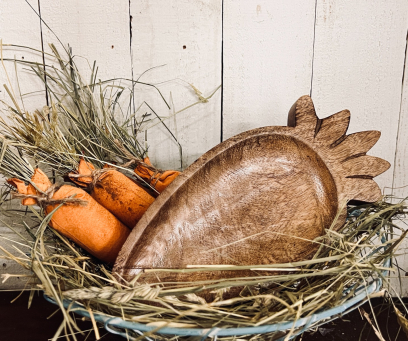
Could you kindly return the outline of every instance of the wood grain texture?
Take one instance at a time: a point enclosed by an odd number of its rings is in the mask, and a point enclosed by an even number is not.
[[[372,151],[373,154],[393,163],[396,143],[395,139],[397,132],[401,91],[401,85],[408,17],[408,2],[396,0],[390,1],[376,1],[375,7],[371,1],[328,0],[317,2],[316,32],[314,50],[312,95],[317,111],[324,116],[342,109],[345,103],[353,114],[349,129],[350,133],[358,131],[363,127],[367,129],[381,130],[382,138]],[[392,182],[392,170],[378,177],[377,181],[382,191],[386,186],[390,187]],[[391,190],[387,188],[386,193],[390,194]]]
[[[189,83],[194,85],[207,98],[221,83],[221,0],[213,0],[195,1],[185,0],[174,2],[163,0],[132,1],[131,9],[133,33],[132,43],[134,72],[137,76],[154,67],[141,77],[140,81],[157,84],[171,107],[170,110],[154,89],[141,86],[136,87],[140,92],[135,104],[136,109],[145,101],[161,117],[167,117],[199,100]],[[183,147],[183,167],[190,164],[205,152],[217,144],[220,139],[220,118],[221,94],[219,90],[208,103],[197,105],[165,121],[171,131]],[[147,142],[150,147],[149,156],[154,165],[163,169],[179,169],[181,165],[178,146],[166,128],[159,124],[147,131]],[[144,105],[139,114],[150,114],[150,118],[157,122],[151,109]]]
[[[247,130],[259,127],[273,125],[285,125],[288,109],[296,99],[310,91],[312,68],[315,1],[274,1],[264,0],[255,2],[242,0],[224,0],[224,40],[223,99],[224,139]]]
[[[41,14],[44,21],[47,25],[43,24],[43,29],[44,48],[46,52],[52,52],[48,44],[53,43],[61,55],[67,58],[67,54],[64,50],[72,49],[74,64],[85,85],[90,84],[93,66],[95,61],[97,69],[96,82],[110,80],[116,80],[111,85],[122,86],[124,89],[115,108],[118,121],[122,122],[131,115],[131,94],[132,84],[130,43],[129,6],[128,1],[119,1],[111,6],[103,5],[100,1],[94,0],[87,1],[73,0],[66,1],[62,0],[51,1],[41,0]],[[107,87],[101,85],[106,99],[115,97],[119,88]],[[52,65],[57,61],[53,59],[48,62]],[[94,96],[98,99],[98,86]]]
[[[41,109],[45,104],[45,88],[41,80],[36,77],[28,64],[24,65],[20,64],[16,65],[17,73],[15,67],[14,62],[6,59],[15,59],[21,61],[25,61],[42,62],[41,54],[21,47],[12,47],[4,46],[3,51],[4,67],[0,64],[0,99],[7,103],[11,103],[10,98],[6,92],[2,84],[6,84],[17,100],[20,107],[31,111],[35,109]],[[12,44],[34,48],[41,51],[41,45],[39,19],[30,7],[26,4],[24,0],[18,0],[14,1],[0,1],[0,38],[4,44]],[[37,1],[32,0],[28,2],[38,11]],[[0,108],[4,108],[3,104],[0,104]],[[5,116],[4,111],[1,116]]]
[[[397,201],[408,198],[408,69],[406,64],[407,62],[407,51],[405,51],[405,60],[404,75],[402,87],[401,100],[399,119],[398,132],[396,136],[396,147],[394,161],[394,173],[392,187],[392,193]],[[408,271],[408,255],[406,252],[408,249],[408,240],[406,239],[402,242],[400,255],[395,261],[397,265],[401,267],[399,272],[401,276],[401,280],[398,278],[391,278],[391,284],[401,296],[406,297],[408,296],[408,278],[406,275]],[[407,227],[408,221],[407,216],[396,222],[404,231]],[[398,235],[401,232],[396,231]]]
[[[226,140],[205,154],[186,170],[156,199],[136,226],[121,250],[113,271],[128,280],[145,269],[165,269],[204,265],[240,265],[285,263],[308,259],[319,245],[310,242],[325,233],[325,228],[337,229],[345,223],[345,203],[352,199],[372,202],[381,199],[381,192],[371,176],[361,176],[350,162],[355,161],[356,166],[379,137],[379,132],[364,132],[346,135],[342,125],[329,118],[321,121],[316,115],[310,96],[302,96],[291,109],[288,116],[289,127],[266,127],[248,131]],[[157,282],[157,277],[163,282],[182,280],[191,281],[253,275],[251,271],[226,273],[216,271],[207,273],[177,274],[163,272],[144,275],[142,280]],[[390,167],[388,162],[373,158],[373,173],[381,173]],[[326,129],[338,137],[336,141],[325,140],[320,137]],[[329,119],[335,127],[326,128]],[[333,223],[337,212],[341,212],[339,219]],[[356,154],[355,146],[360,146]]]
[[[408,198],[408,78],[407,55],[408,51],[405,51],[405,60],[403,80],[401,91],[401,101],[399,114],[398,127],[397,133],[395,137],[396,143],[396,147],[394,159],[395,163],[394,167],[393,188],[393,194],[398,198]],[[407,39],[406,43],[408,43]],[[407,266],[408,262],[406,262]]]
[[[107,80],[113,78],[131,78],[130,38],[129,25],[129,6],[127,1],[119,1],[111,6],[107,6],[96,0],[83,1],[77,0],[66,1],[62,0],[49,1],[43,0],[41,4],[41,12],[43,20],[47,23],[51,30],[43,25],[43,30],[45,50],[51,52],[47,44],[52,43],[62,52],[63,49],[55,36],[57,36],[66,48],[70,46],[75,56],[75,61],[83,75],[84,79],[90,79],[92,65],[95,59],[99,68],[97,79]]]
[[[40,30],[39,19],[26,3],[24,0],[17,0],[15,1],[0,1],[0,38],[4,44],[13,44],[30,47],[41,50]],[[18,85],[14,63],[9,61],[4,61],[5,69],[0,64],[0,99],[7,103],[11,103],[10,98],[6,93],[3,84],[6,84],[18,99],[21,91],[23,101],[19,100],[19,105],[23,108],[30,111],[41,108],[45,105],[45,89],[42,83],[27,66],[17,65],[17,73],[20,86],[20,92]],[[0,277],[0,289],[4,290],[11,289],[20,289],[25,287],[29,276],[29,272],[13,261],[2,259],[3,252],[0,250],[0,275],[12,274],[13,276],[8,279]],[[19,242],[19,237],[5,225],[9,224],[24,234],[24,229],[12,219],[2,216],[0,224],[0,235],[4,237],[0,239],[0,246],[13,253],[18,254],[13,247],[13,240]],[[41,55],[22,48],[10,47],[3,47],[3,59],[14,58],[18,60],[41,62]],[[37,0],[30,0],[29,2],[33,7],[37,9]],[[4,105],[0,104],[1,112],[1,116],[5,118]],[[0,181],[3,182],[4,178],[0,176]]]

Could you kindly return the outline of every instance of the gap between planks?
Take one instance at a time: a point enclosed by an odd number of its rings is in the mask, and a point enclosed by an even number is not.
[[[401,89],[400,104],[398,120],[398,124],[396,136],[396,144],[394,156],[393,175],[392,180],[391,195],[394,196],[395,179],[396,175],[397,163],[397,159],[400,135],[401,120],[403,99],[404,89],[405,74],[407,58],[408,40],[408,26],[407,29],[406,39],[405,50],[404,63],[403,65],[401,81]]]
[[[314,28],[313,35],[312,54],[312,59],[311,72],[311,76],[310,93],[310,97],[312,97],[313,84],[313,80],[314,62],[315,46],[316,30],[317,12],[317,0],[315,0],[315,4],[314,21]]]

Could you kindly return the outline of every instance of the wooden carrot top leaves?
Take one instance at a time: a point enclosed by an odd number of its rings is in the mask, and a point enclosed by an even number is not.
[[[377,157],[365,155],[378,140],[381,135],[379,131],[365,131],[346,135],[351,113],[346,109],[324,119],[319,119],[316,114],[312,100],[309,96],[303,96],[294,104],[289,113],[287,126],[294,127],[296,136],[309,144],[320,156],[335,180],[340,203],[351,199],[370,202],[378,201],[381,197],[381,191],[373,178],[389,169],[390,163]]]

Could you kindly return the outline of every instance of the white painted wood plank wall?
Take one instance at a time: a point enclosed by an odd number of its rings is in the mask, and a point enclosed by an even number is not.
[[[41,51],[40,29],[39,20],[27,4],[23,3],[0,1],[0,39],[2,39],[4,44],[9,43],[17,45],[28,46]],[[21,93],[29,93],[40,89],[44,89],[42,83],[22,67],[18,65],[18,73],[20,80],[20,85]],[[0,100],[8,100],[3,84],[8,84],[8,79],[15,89],[17,89],[17,81],[14,70],[14,66],[7,63],[7,75],[2,68],[0,75]],[[20,48],[16,48],[8,49],[4,48],[3,53],[3,58],[15,58],[19,60],[29,60],[41,62],[41,58],[38,54],[29,52]],[[12,261],[0,259],[0,274],[15,274],[28,273],[23,271],[19,265]],[[33,110],[44,105],[44,93],[37,95],[24,96],[24,103],[26,110]],[[0,281],[0,289],[19,289],[24,287],[27,278],[14,278],[8,279],[3,285]],[[7,238],[14,239],[14,233],[2,224],[0,224],[0,234]],[[12,251],[10,243],[7,239],[0,239],[0,245],[7,249],[8,251]],[[23,81],[23,79],[30,79],[30,81]]]
[[[75,54],[98,62],[100,79],[116,77],[136,78],[149,68],[165,64],[146,73],[141,80],[157,84],[172,107],[168,109],[155,91],[141,87],[136,88],[140,93],[135,108],[146,101],[162,116],[167,116],[198,100],[189,83],[208,95],[223,82],[223,89],[215,94],[209,103],[198,105],[167,121],[183,147],[183,167],[189,165],[199,156],[222,140],[249,129],[267,125],[286,125],[287,111],[297,98],[305,94],[311,94],[321,119],[345,108],[352,110],[349,132],[373,129],[382,131],[382,138],[370,153],[388,160],[392,165],[390,170],[377,178],[381,187],[402,187],[408,184],[408,74],[404,78],[408,21],[408,0],[353,1],[349,0],[293,0],[289,1],[267,0],[252,1],[240,0],[188,0],[168,1],[164,0],[118,1],[113,5],[103,4],[99,1],[59,0],[29,0],[36,12],[40,3],[42,17],[64,44],[69,43]],[[3,42],[30,46],[41,50],[40,20],[24,0],[1,0],[0,5],[0,38]],[[150,146],[149,155],[158,166],[165,168],[180,168],[178,148],[168,133],[159,125],[147,132],[147,141]],[[26,71],[19,76],[23,92],[41,88],[40,84]],[[45,94],[26,96],[27,111],[45,105]],[[8,48],[3,51],[4,57],[33,59],[34,55],[17,48]],[[43,23],[42,32],[45,49],[50,42],[56,43],[56,38]],[[393,192],[400,196],[408,196],[408,186]],[[0,272],[15,271],[7,261]],[[13,69],[8,67],[11,82],[16,85]],[[408,259],[401,258],[400,265],[408,270]],[[1,85],[6,82],[5,72],[0,70]],[[408,295],[408,278],[404,283],[403,294]],[[7,287],[19,287],[22,282],[10,282]],[[7,99],[1,88],[0,99]],[[85,59],[80,66],[86,67]]]
[[[262,126],[276,125],[281,126],[286,125],[288,111],[297,98],[310,92],[312,69],[314,29],[315,2],[301,0],[288,2],[282,1],[244,1],[224,0],[224,34],[223,103],[224,133],[225,139],[246,130]]]

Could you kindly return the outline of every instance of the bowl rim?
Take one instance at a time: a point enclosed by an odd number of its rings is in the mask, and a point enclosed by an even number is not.
[[[126,321],[119,317],[112,316],[101,313],[93,313],[94,319],[103,324],[106,330],[114,334],[130,337],[125,333],[120,330],[131,330],[141,335],[145,332],[155,331],[153,333],[162,334],[184,336],[201,336],[204,340],[206,337],[263,334],[271,332],[283,331],[292,329],[295,330],[293,337],[303,332],[309,328],[318,326],[326,323],[357,308],[366,302],[372,294],[379,292],[382,286],[382,279],[379,277],[364,285],[359,286],[355,291],[355,295],[342,304],[313,314],[299,319],[295,321],[285,321],[267,325],[246,327],[228,328],[221,328],[217,327],[211,328],[185,328],[149,326],[141,323]],[[89,311],[81,304],[74,301],[66,299],[62,301],[65,308],[84,317],[91,318]],[[44,298],[54,304],[58,304],[54,299],[44,294]],[[389,267],[391,261],[389,258],[384,261],[384,267]],[[350,288],[347,288],[342,294],[347,294]],[[381,274],[386,275],[387,269]]]

